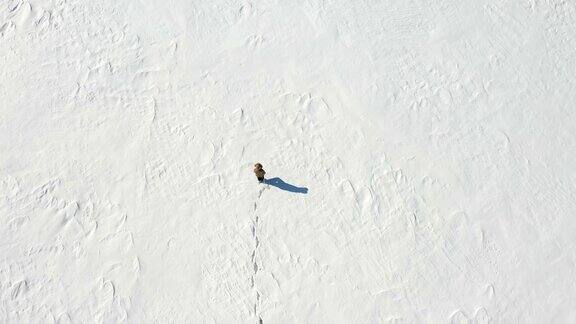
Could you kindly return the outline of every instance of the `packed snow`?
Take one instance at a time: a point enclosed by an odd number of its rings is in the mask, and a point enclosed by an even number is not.
[[[576,2],[556,0],[397,0],[375,1],[325,0],[262,1],[224,0],[0,0],[0,323],[576,323]],[[268,180],[260,185],[252,171],[255,163],[262,162]]]

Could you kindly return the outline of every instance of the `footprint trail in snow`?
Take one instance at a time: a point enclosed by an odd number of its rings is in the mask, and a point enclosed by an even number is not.
[[[265,190],[269,189],[269,185],[266,185],[258,190],[258,195],[253,205],[253,211],[252,224],[251,231],[254,242],[254,248],[251,255],[251,260],[253,267],[253,271],[251,275],[251,287],[255,290],[256,296],[253,311],[256,317],[258,317],[258,321],[260,324],[263,323],[260,313],[260,305],[261,295],[256,285],[256,277],[260,268],[259,267],[257,257],[258,248],[260,244],[259,236],[259,216],[257,211],[258,207],[258,203],[262,195]]]

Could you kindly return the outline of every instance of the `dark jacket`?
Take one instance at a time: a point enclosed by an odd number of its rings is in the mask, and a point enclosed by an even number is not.
[[[265,170],[261,167],[263,166],[259,164],[256,164],[254,170],[254,172],[256,176],[259,180],[264,179],[264,175],[266,174]]]

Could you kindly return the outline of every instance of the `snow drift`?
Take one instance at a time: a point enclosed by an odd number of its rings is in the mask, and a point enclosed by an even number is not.
[[[386,322],[457,323],[570,323],[576,321],[576,185],[576,83],[576,3],[569,1],[425,1],[300,1],[8,0],[0,3],[0,321],[10,323],[203,323],[382,323]],[[267,170],[268,184],[258,184],[251,170],[256,161]]]

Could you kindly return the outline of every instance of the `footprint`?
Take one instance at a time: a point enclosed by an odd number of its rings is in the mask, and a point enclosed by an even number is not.
[[[243,17],[250,16],[253,12],[253,6],[251,3],[247,3],[243,5],[239,8],[238,15],[241,19]]]
[[[246,47],[247,47],[254,50],[261,46],[261,45],[264,41],[264,37],[261,35],[252,35],[248,37],[245,43]]]
[[[28,291],[28,286],[26,281],[24,280],[23,280],[14,284],[14,287],[12,288],[11,297],[12,300],[16,300],[17,299],[23,295]]]
[[[495,290],[493,285],[489,285],[485,288],[484,295],[490,299],[492,299],[493,298],[495,294]]]
[[[355,189],[350,180],[345,180],[341,182],[339,190],[341,195],[345,197],[347,199],[352,202],[353,201],[354,202],[356,207],[360,207],[360,203],[358,197],[358,195]]]
[[[490,323],[491,320],[489,315],[487,311],[484,307],[480,307],[476,312],[475,315],[474,320],[475,318],[475,324],[479,324]]]
[[[461,310],[458,310],[452,314],[450,318],[450,323],[453,324],[469,324],[472,322],[471,321],[465,313]]]

